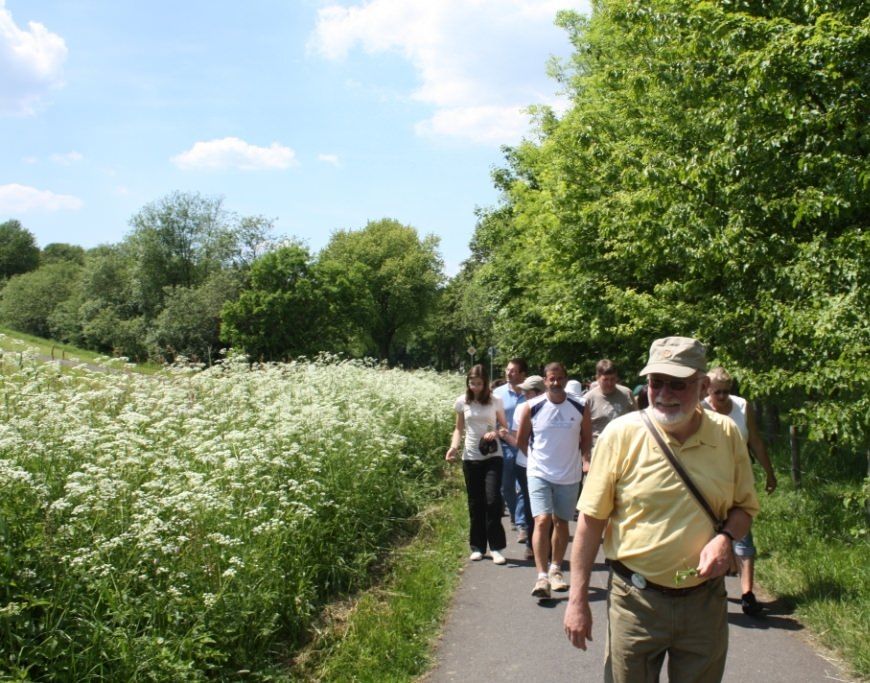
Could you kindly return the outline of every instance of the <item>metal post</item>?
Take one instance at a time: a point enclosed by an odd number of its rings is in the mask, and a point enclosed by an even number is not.
[[[800,488],[801,484],[800,455],[799,452],[799,445],[797,435],[797,430],[795,425],[790,425],[789,431],[791,447],[791,460],[792,478],[796,487]]]

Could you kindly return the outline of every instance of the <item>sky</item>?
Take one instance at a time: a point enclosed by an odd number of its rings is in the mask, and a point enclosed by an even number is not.
[[[361,229],[370,221],[389,217],[439,238],[447,274],[454,274],[467,256],[478,208],[496,205],[499,198],[489,174],[504,163],[501,148],[533,135],[527,107],[544,103],[562,112],[567,104],[547,72],[548,59],[567,59],[572,52],[567,33],[553,24],[558,9],[588,10],[587,0],[252,0],[244,3],[219,0],[114,0],[0,0],[0,222],[15,218],[34,234],[40,247],[59,241],[89,247],[122,241],[130,231],[130,218],[146,205],[179,190],[222,198],[224,208],[239,215],[261,215],[273,220],[276,234],[301,239],[316,252],[336,230]]]

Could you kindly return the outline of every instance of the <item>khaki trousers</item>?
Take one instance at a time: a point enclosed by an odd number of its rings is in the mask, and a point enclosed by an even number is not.
[[[617,575],[611,574],[608,602],[608,628],[605,665],[605,680],[609,683],[657,683],[666,653],[668,657],[668,675],[670,683],[720,683],[724,672],[728,642],[727,595],[723,578],[714,579],[692,593],[681,596],[671,596],[648,589],[640,590]]]

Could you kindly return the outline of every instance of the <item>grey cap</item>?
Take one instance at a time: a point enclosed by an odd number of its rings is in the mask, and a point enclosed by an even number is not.
[[[682,378],[687,378],[691,376],[697,371],[706,372],[706,349],[700,342],[691,338],[674,336],[655,340],[651,345],[649,359],[647,365],[640,371],[639,375],[662,374]]]
[[[534,390],[544,393],[546,391],[546,387],[544,383],[544,379],[539,375],[530,375],[517,387],[523,391]]]

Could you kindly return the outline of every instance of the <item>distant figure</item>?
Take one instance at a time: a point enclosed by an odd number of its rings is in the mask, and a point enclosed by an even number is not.
[[[593,455],[595,445],[600,434],[610,421],[637,408],[630,389],[619,384],[619,376],[617,366],[610,359],[601,359],[596,366],[596,378],[597,386],[585,394],[586,404],[591,414]],[[588,463],[584,463],[584,471],[588,471]]]
[[[667,654],[669,681],[717,682],[723,677],[728,647],[728,607],[724,578],[732,559],[731,540],[745,536],[758,507],[746,445],[732,420],[700,408],[700,398],[707,388],[705,347],[695,339],[669,336],[652,342],[648,363],[639,374],[648,376],[649,409],[629,413],[612,421],[600,436],[578,506],[581,513],[575,532],[571,558],[571,591],[564,618],[565,634],[574,646],[585,650],[593,629],[588,593],[591,570],[604,533],[604,552],[612,571],[609,586],[605,679],[617,683],[656,682]],[[709,504],[714,521],[703,509],[664,452],[671,451]]]
[[[503,439],[502,444],[504,459],[501,490],[504,501],[509,513],[512,530],[518,530],[518,542],[525,542],[528,534],[525,506],[522,497],[517,496],[517,473],[515,472],[517,453],[516,447],[508,441]],[[516,357],[511,359],[508,363],[505,370],[505,378],[493,394],[501,400],[504,408],[506,421],[509,428],[516,408],[525,402],[525,396],[519,386],[526,378],[528,371],[528,365],[523,358]]]
[[[583,397],[584,391],[582,384],[577,380],[571,379],[567,381],[565,388],[565,392],[569,395],[576,399],[579,399]]]
[[[503,460],[497,427],[506,435],[507,429],[504,412],[500,399],[491,395],[484,366],[479,364],[473,366],[466,376],[466,392],[455,401],[456,421],[450,447],[444,456],[449,462],[457,459],[464,431],[465,436],[462,460],[467,493],[470,523],[469,543],[471,548],[470,560],[477,561],[482,559],[489,545],[492,561],[496,564],[505,564],[506,560],[501,552],[506,547],[506,537],[501,522],[502,511],[501,482]]]
[[[646,384],[638,384],[632,392],[639,410],[645,410],[649,405],[649,403]]]
[[[730,417],[735,422],[752,455],[758,460],[766,474],[766,490],[769,495],[777,488],[777,480],[764,443],[757,428],[754,413],[749,407],[746,400],[730,393],[733,381],[729,373],[723,367],[716,367],[707,374],[710,382],[706,397],[702,402],[702,407]],[[742,592],[741,607],[745,614],[752,616],[759,614],[762,609],[753,592],[754,582],[754,559],[756,551],[751,531],[747,535],[734,542],[733,549],[740,565],[741,585]]]
[[[572,518],[582,474],[581,456],[588,459],[591,445],[591,424],[582,399],[578,400],[568,396],[565,390],[567,375],[563,364],[556,362],[546,365],[544,378],[546,393],[528,402],[528,409],[523,412],[517,435],[518,447],[529,457],[527,470],[530,504],[535,526],[533,545],[536,567],[538,572],[532,595],[539,598],[550,598],[551,590],[564,591],[569,587],[562,574],[562,564],[569,540],[568,521]],[[554,531],[551,549],[551,527]],[[548,568],[546,560],[553,556]]]

